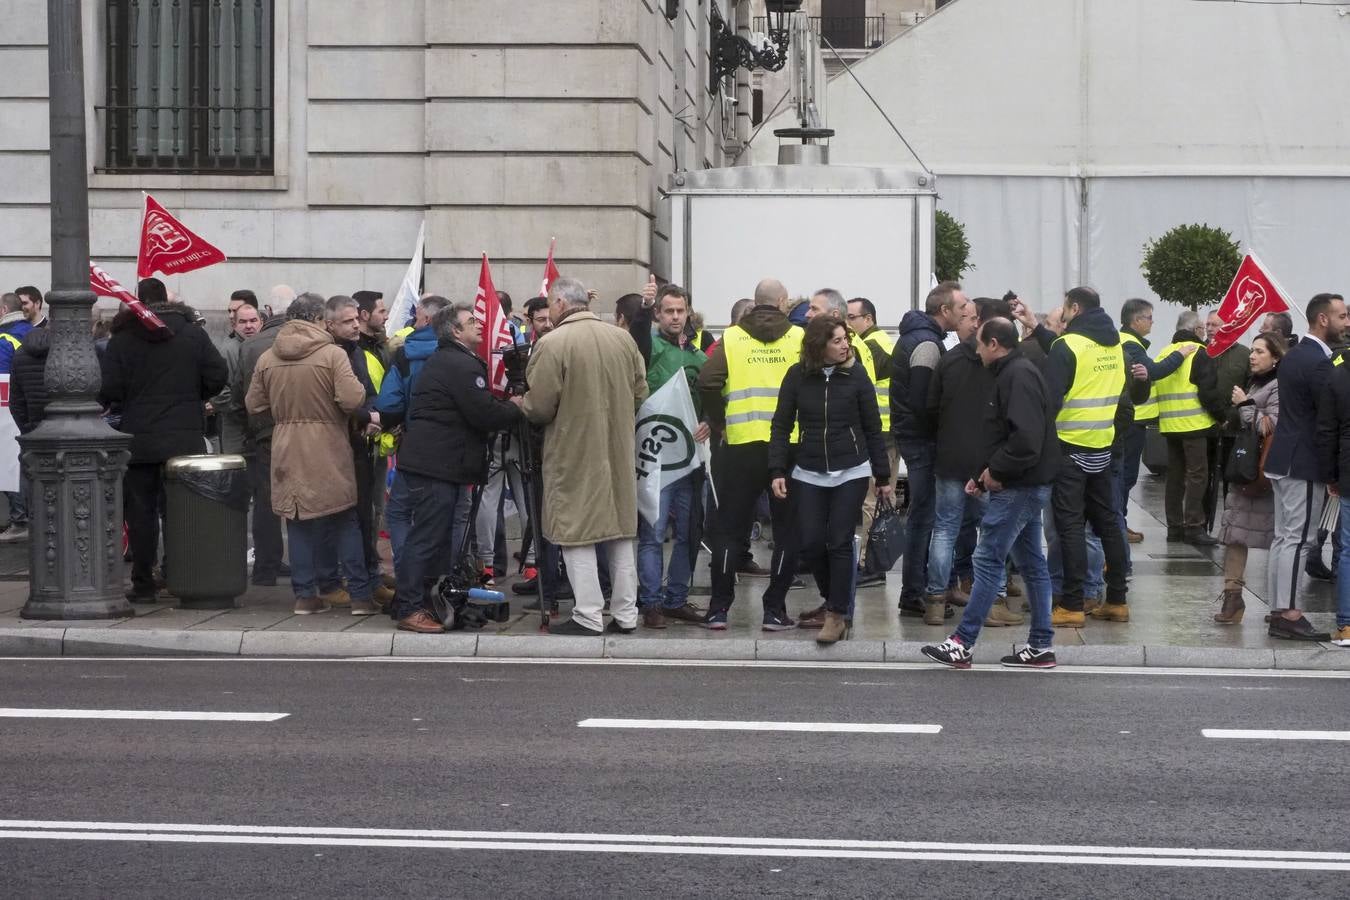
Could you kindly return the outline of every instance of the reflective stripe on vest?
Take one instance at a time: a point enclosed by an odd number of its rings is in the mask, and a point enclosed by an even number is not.
[[[1180,368],[1171,375],[1154,384],[1154,395],[1159,407],[1159,429],[1162,434],[1179,433],[1189,433],[1210,429],[1216,422],[1201,405],[1196,387],[1190,380],[1196,353],[1185,358]],[[1160,352],[1159,359],[1179,350],[1191,342],[1177,342],[1169,345]]]
[[[1114,442],[1114,421],[1118,403],[1126,383],[1125,363],[1123,349],[1120,345],[1104,346],[1081,334],[1065,334],[1056,340],[1066,344],[1075,357],[1074,381],[1056,418],[1056,427],[1059,438],[1067,443],[1088,449],[1106,449]]]
[[[0,333],[0,337],[11,344],[14,349],[18,350],[21,345],[21,340],[9,333]]]
[[[1149,398],[1142,403],[1136,404],[1135,409],[1134,422],[1147,422],[1156,420],[1159,414],[1158,403],[1151,383]],[[1131,343],[1144,347],[1143,342],[1133,334],[1122,330],[1120,334],[1122,343]],[[1127,378],[1131,376],[1127,373]]]
[[[737,325],[724,332],[722,344],[727,364],[727,378],[722,390],[726,405],[726,440],[730,445],[769,441],[771,432],[770,423],[777,405],[777,399],[782,382],[789,368],[799,360],[803,330],[793,325],[778,341],[767,343],[759,342]],[[795,426],[790,440],[796,441],[799,435]]]

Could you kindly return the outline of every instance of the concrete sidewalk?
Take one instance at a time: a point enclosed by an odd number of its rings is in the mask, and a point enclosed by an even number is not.
[[[897,616],[898,573],[885,585],[860,591],[851,639],[827,648],[818,647],[810,630],[766,634],[759,629],[763,579],[742,578],[728,631],[717,633],[677,623],[660,632],[640,628],[634,635],[566,639],[539,634],[539,616],[522,612],[527,598],[513,597],[510,621],[481,630],[429,636],[398,632],[386,616],[353,617],[344,609],[311,616],[293,616],[289,587],[252,588],[232,610],[204,611],[176,609],[172,601],[137,608],[135,618],[108,621],[38,622],[18,618],[27,593],[27,580],[0,583],[0,656],[191,655],[294,657],[509,657],[900,662],[922,662],[918,647],[943,639],[955,622],[940,627]],[[1130,584],[1131,623],[1090,622],[1084,630],[1057,630],[1055,648],[1060,664],[1265,669],[1350,669],[1350,650],[1327,644],[1299,644],[1268,638],[1264,621],[1265,551],[1252,551],[1247,574],[1246,617],[1241,626],[1221,627],[1212,621],[1221,587],[1222,546],[1209,551],[1165,542],[1165,527],[1151,511],[1161,511],[1162,479],[1146,476],[1136,490],[1130,523],[1145,532],[1145,543],[1133,545],[1134,575]],[[1303,603],[1315,625],[1330,629],[1334,623],[1335,586],[1314,582],[1306,585]],[[993,663],[1026,635],[1026,627],[986,629],[976,650],[977,663]],[[819,603],[813,587],[789,593],[789,611],[794,615]],[[15,562],[23,548],[6,547],[0,568],[9,578],[24,577]],[[764,560],[768,548],[757,543],[755,551]],[[706,563],[696,577],[706,585]]]

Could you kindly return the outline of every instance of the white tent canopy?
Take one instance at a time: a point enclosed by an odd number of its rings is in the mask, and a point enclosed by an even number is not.
[[[1317,291],[1350,288],[1350,254],[1343,253],[1350,196],[1350,119],[1343,108],[1350,93],[1350,18],[1331,5],[1269,2],[1257,4],[1194,0],[957,0],[854,65],[854,71],[937,177],[939,204],[965,224],[976,268],[963,279],[970,295],[1000,296],[1011,288],[1040,308],[1059,302],[1066,287],[1081,283],[1097,287],[1113,314],[1127,296],[1153,299],[1139,268],[1144,243],[1176,225],[1203,222],[1224,228],[1272,269],[1299,306]],[[828,83],[832,161],[847,164],[892,164],[912,159],[901,141],[847,72]],[[1178,308],[1162,304],[1156,312],[1155,339],[1169,339]],[[772,162],[774,145],[761,139],[752,149],[753,162]],[[790,123],[774,120],[764,131]]]

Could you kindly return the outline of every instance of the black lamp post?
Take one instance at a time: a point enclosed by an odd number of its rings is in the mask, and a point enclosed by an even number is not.
[[[95,298],[89,286],[88,189],[80,0],[48,0],[52,289],[47,295],[51,346],[44,374],[50,399],[42,425],[19,439],[30,504],[30,596],[20,616],[33,619],[105,619],[133,615],[123,592],[122,525],[122,479],[129,456],[131,437],[113,430],[102,419],[96,397],[101,381],[91,335],[90,314]]]

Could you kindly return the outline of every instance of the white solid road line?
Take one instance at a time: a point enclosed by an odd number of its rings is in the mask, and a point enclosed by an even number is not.
[[[221,721],[244,722],[272,722],[288,717],[288,713],[252,712],[209,712],[153,710],[71,709],[49,708],[0,708],[0,718],[83,719],[135,720],[140,721]]]
[[[0,839],[211,844],[546,851],[682,855],[754,856],[788,858],[837,858],[963,862],[999,862],[1086,865],[1291,870],[1350,871],[1350,853],[1154,847],[1113,847],[1059,845],[749,838],[741,837],[539,832],[326,828],[17,820],[0,820]]]
[[[1202,735],[1207,738],[1226,739],[1270,740],[1330,741],[1350,741],[1350,731],[1290,730],[1230,729],[1202,729]]]
[[[591,718],[577,722],[578,726],[584,728],[704,730],[735,731],[912,734],[938,734],[941,730],[941,725],[923,724],[855,723],[837,722],[784,722],[762,721],[647,719]]]

